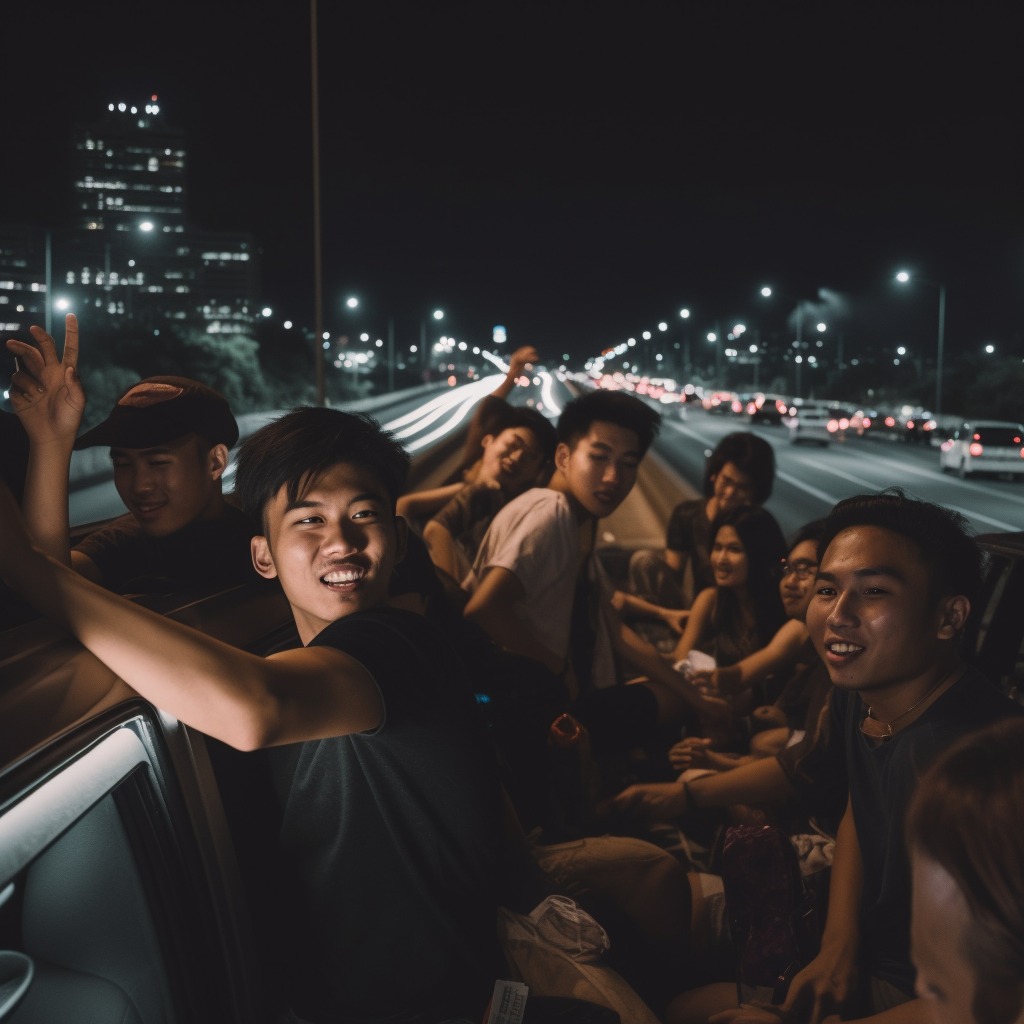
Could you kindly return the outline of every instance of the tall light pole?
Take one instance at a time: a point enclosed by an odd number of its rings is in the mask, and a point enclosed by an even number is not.
[[[325,376],[323,338],[321,235],[319,131],[318,64],[317,18],[317,0],[310,0],[311,56],[313,192],[314,248],[314,297],[316,404],[322,407],[325,403]]]
[[[936,392],[934,414],[941,414],[943,378],[944,338],[945,305],[946,299],[946,286],[942,283],[923,278],[915,278],[921,282],[937,288],[939,293],[938,324],[936,378]],[[907,284],[911,279],[910,273],[906,271],[900,271],[896,276],[896,281],[901,284]]]

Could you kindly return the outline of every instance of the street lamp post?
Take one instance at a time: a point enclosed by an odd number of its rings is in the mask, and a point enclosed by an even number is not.
[[[934,414],[941,414],[943,378],[945,305],[946,301],[946,286],[942,283],[923,278],[915,278],[921,282],[937,288],[939,293],[937,352],[936,377],[936,392]],[[901,284],[906,284],[912,279],[908,271],[900,271],[896,276],[896,281]]]

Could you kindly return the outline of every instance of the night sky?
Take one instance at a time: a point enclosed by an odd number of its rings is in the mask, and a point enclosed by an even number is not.
[[[847,296],[847,357],[869,343],[934,346],[935,292],[896,290],[891,277],[902,266],[948,283],[947,343],[952,356],[993,342],[1023,355],[1021,279],[1024,274],[1024,176],[1021,157],[1022,75],[1016,22],[989,7],[893,4],[792,5],[684,4],[553,5],[343,3],[321,0],[320,38],[326,328],[381,332],[388,312],[395,314],[399,339],[414,340],[421,316],[440,305],[455,336],[482,343],[501,322],[514,343],[534,342],[548,356],[589,354],[667,319],[675,328],[682,305],[693,309],[692,336],[739,319],[765,330],[781,327],[791,303],[762,304],[761,284],[810,299],[824,286]],[[2,12],[6,88],[0,221],[58,223],[68,214],[68,131],[75,120],[99,119],[109,101],[143,102],[155,92],[169,120],[187,131],[192,219],[203,227],[252,230],[263,248],[263,296],[276,313],[312,324],[308,4],[291,2],[37,3]],[[352,320],[341,303],[351,293],[364,303]]]

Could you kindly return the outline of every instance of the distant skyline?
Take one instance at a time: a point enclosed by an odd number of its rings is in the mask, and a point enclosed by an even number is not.
[[[388,315],[395,316],[399,338],[416,339],[422,314],[440,305],[452,333],[479,343],[498,322],[509,328],[509,344],[537,343],[552,360],[565,351],[580,359],[691,307],[694,345],[706,323],[735,318],[768,331],[782,329],[792,303],[765,306],[760,286],[809,299],[823,286],[845,294],[851,309],[847,357],[860,345],[902,343],[925,352],[934,344],[934,296],[927,290],[897,291],[891,277],[902,267],[947,282],[949,356],[991,344],[1023,353],[1024,202],[1014,148],[1019,90],[1010,21],[960,8],[913,4],[875,14],[859,5],[835,5],[806,23],[781,10],[734,7],[678,14],[670,7],[550,10],[541,17],[520,8],[322,3],[320,42],[326,328],[382,332]],[[312,322],[308,6],[268,3],[106,5],[102,13],[45,2],[1,15],[5,37],[20,41],[5,68],[14,97],[5,117],[9,156],[0,172],[0,221],[59,221],[67,215],[70,126],[102,116],[109,102],[159,99],[164,114],[188,138],[190,204],[195,221],[210,229],[254,231],[262,247],[265,303],[299,324]],[[362,299],[355,318],[341,304],[351,293]]]

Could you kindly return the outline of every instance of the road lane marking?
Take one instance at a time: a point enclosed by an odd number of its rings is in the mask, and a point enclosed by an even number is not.
[[[819,465],[811,461],[804,459],[799,459],[800,464],[816,470],[828,472],[847,480],[858,485],[867,487],[873,492],[884,489],[884,485],[882,486],[836,468],[828,465]]]
[[[1022,529],[1020,525],[1015,526],[987,516],[983,514],[955,505],[943,502],[946,507],[963,515],[991,525],[1008,532],[1018,532]]]
[[[1024,498],[970,481],[966,481],[945,473],[899,462],[889,457],[874,455],[866,456],[873,461],[922,476],[964,487],[976,494],[981,493],[1000,498],[1016,504],[1024,504]]]
[[[779,470],[776,470],[776,477],[800,489],[824,502],[832,506],[841,500],[840,498],[807,484],[798,478]]]

